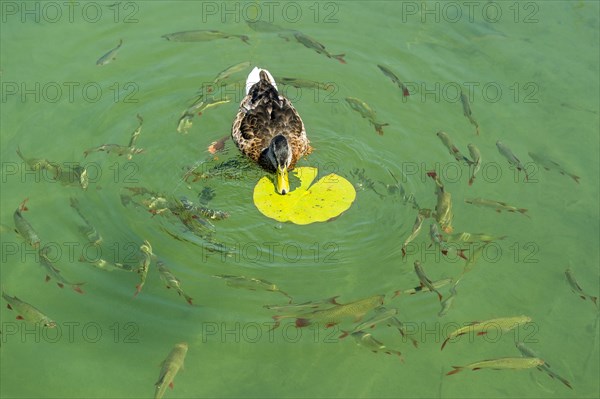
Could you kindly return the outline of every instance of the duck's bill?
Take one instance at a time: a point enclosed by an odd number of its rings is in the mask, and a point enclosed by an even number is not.
[[[276,176],[276,189],[278,193],[283,195],[290,192],[289,182],[288,175],[288,171],[286,167],[277,167]]]

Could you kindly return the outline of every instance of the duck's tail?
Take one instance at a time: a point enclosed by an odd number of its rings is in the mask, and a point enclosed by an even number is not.
[[[260,81],[260,75],[263,70],[266,74],[270,83],[274,86],[276,90],[278,90],[276,84],[275,80],[268,70],[257,67],[254,67],[248,76],[246,82],[246,94],[248,94],[252,86]]]

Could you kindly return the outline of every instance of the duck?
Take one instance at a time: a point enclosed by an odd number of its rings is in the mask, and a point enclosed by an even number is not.
[[[268,172],[276,174],[275,183],[276,192],[283,195],[290,192],[288,172],[294,168],[296,163],[300,158],[309,154],[312,150],[305,130],[305,126],[300,116],[289,99],[279,93],[275,80],[268,70],[256,67],[248,75],[246,82],[246,94],[240,104],[239,110],[233,122],[231,135],[233,140],[240,152]]]

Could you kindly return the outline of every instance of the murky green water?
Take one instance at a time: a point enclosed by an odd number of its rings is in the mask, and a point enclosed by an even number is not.
[[[177,341],[190,343],[184,369],[164,397],[599,397],[599,310],[570,291],[563,272],[569,265],[586,293],[599,295],[598,204],[599,158],[598,3],[577,1],[472,3],[410,2],[2,2],[1,38],[2,288],[37,307],[58,322],[54,330],[15,321],[16,312],[2,307],[1,397],[96,398],[152,397],[161,362]],[[262,173],[254,168],[237,179],[216,178],[183,181],[184,173],[193,164],[203,170],[238,155],[231,141],[215,161],[206,149],[210,143],[229,133],[242,94],[236,89],[227,92],[231,102],[205,110],[185,135],[176,131],[178,119],[199,88],[210,84],[221,70],[245,60],[268,69],[277,77],[292,77],[332,83],[333,92],[282,87],[301,113],[315,151],[301,163],[343,175],[357,186],[357,200],[347,212],[332,222],[301,226],[276,222],[262,216],[252,204],[252,189]],[[273,312],[262,306],[288,302],[281,293],[230,288],[213,274],[242,275],[270,280],[300,303],[335,296],[342,303],[386,293],[385,306],[399,308],[399,317],[419,344],[416,349],[394,329],[381,324],[371,332],[389,348],[402,351],[404,360],[360,347],[351,338],[339,339],[340,330],[352,328],[351,320],[329,329],[317,324],[297,330],[291,317],[271,332]],[[458,294],[446,316],[439,317],[440,304],[433,293],[392,297],[392,293],[419,285],[412,263],[419,259],[432,280],[460,276],[465,262],[451,250],[447,258],[429,244],[429,219],[403,259],[400,247],[410,233],[417,213],[392,186],[389,169],[423,209],[435,207],[434,183],[425,174],[436,169],[453,200],[455,232],[485,233],[506,238],[493,243],[457,287]],[[132,203],[123,206],[120,195],[132,195],[125,187],[139,187],[196,201],[204,188],[215,190],[208,206],[231,213],[229,219],[214,222],[213,241],[230,249],[223,255],[167,213],[154,215]],[[135,265],[143,239],[180,280],[194,307],[164,285],[153,262],[143,291],[133,298],[139,275],[118,270],[107,272],[77,260],[82,256]],[[572,390],[539,371],[469,371],[445,377],[451,367],[491,358],[520,356],[513,341],[524,341],[574,386]],[[68,281],[85,282],[83,295],[45,280],[35,252],[14,233],[13,211],[29,197],[27,217],[51,252],[53,261]],[[498,336],[496,328],[486,336],[460,339],[439,351],[446,334],[467,322],[524,314],[534,322]],[[24,155],[59,162],[79,162],[88,169],[89,188],[55,182],[52,174],[29,171],[15,152],[19,146]],[[345,53],[346,65],[272,33],[253,32],[243,21],[258,16],[282,27],[301,31],[322,43],[331,54]],[[468,186],[469,168],[456,162],[434,133],[444,129],[464,155],[470,142],[479,147],[483,164],[473,186]],[[82,151],[106,143],[127,144],[140,114],[144,121],[136,145],[145,151],[130,159],[100,152],[84,157]],[[235,37],[199,43],[171,42],[161,35],[192,29],[213,29],[249,37],[249,45]],[[377,121],[388,123],[382,136],[345,102],[345,97],[358,97],[377,111]],[[69,205],[71,196],[79,201],[83,213],[104,239],[97,249],[78,231],[84,222]],[[526,215],[496,211],[463,203],[473,197],[489,198],[527,209]],[[580,182],[533,164],[528,152],[542,153],[579,177]],[[510,166],[495,147],[500,138],[525,163],[530,180]],[[459,97],[460,86],[469,94],[480,137],[464,115]],[[388,65],[410,89],[408,99],[376,66]],[[119,43],[124,40],[114,62],[96,67],[96,60]],[[244,79],[248,69],[231,77]],[[448,297],[448,285],[439,291]]]

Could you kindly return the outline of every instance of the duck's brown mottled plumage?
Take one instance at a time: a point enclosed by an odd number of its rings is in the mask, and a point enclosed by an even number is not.
[[[233,123],[232,130],[232,137],[238,148],[243,154],[259,164],[264,169],[271,172],[275,172],[275,168],[266,156],[267,150],[272,139],[279,134],[283,135],[288,141],[292,157],[289,169],[293,168],[299,158],[310,153],[311,149],[305,130],[303,122],[296,110],[288,99],[280,95],[275,87],[270,83],[268,75],[264,71],[260,71],[260,81],[252,86],[247,94],[240,104],[240,108]]]

